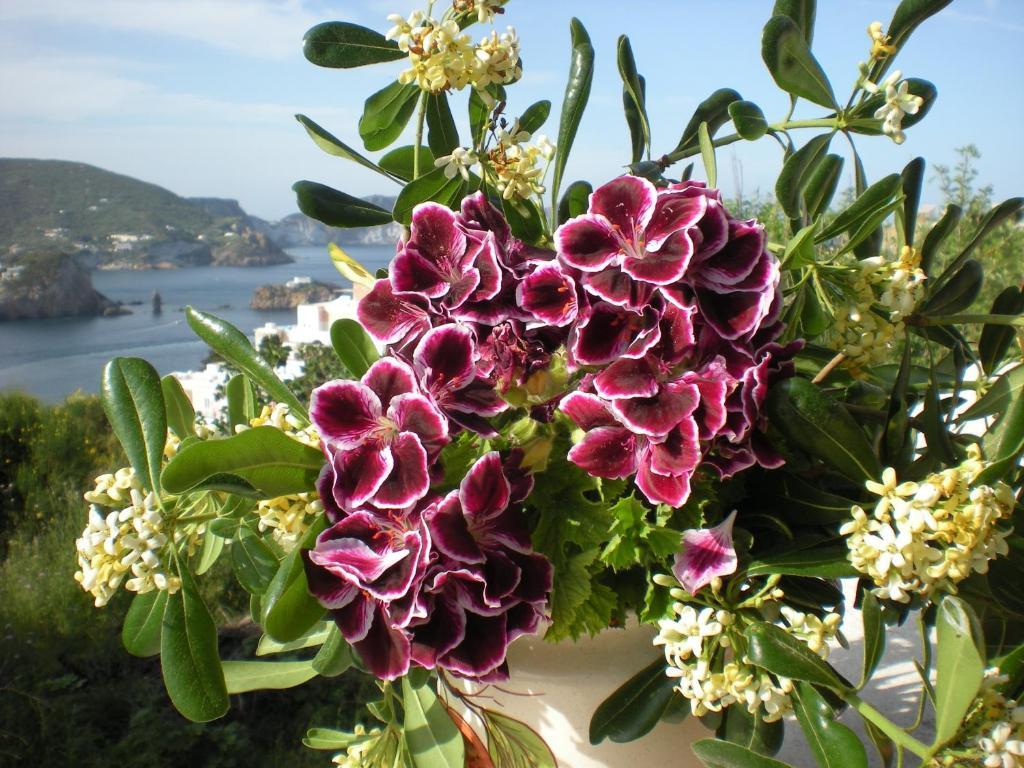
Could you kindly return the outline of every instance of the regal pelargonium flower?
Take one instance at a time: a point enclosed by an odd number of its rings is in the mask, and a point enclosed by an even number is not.
[[[724,521],[717,526],[707,529],[692,529],[684,532],[682,537],[683,547],[680,553],[676,555],[673,568],[673,572],[680,584],[693,595],[716,577],[729,575],[735,572],[737,565],[737,557],[733,542],[732,532],[736,514],[735,509]]]
[[[413,370],[406,364],[394,358],[383,358],[373,364],[360,381],[332,381],[314,389],[311,398],[310,417],[320,434],[324,453],[334,469],[334,480],[330,495],[342,509],[351,510],[368,503],[385,508],[404,508],[426,495],[430,484],[428,466],[448,441],[448,422],[431,400],[420,392]]]
[[[432,326],[432,315],[429,300],[420,294],[395,292],[389,279],[378,279],[372,288],[360,301],[357,307],[357,317],[364,329],[377,341],[401,347],[416,340]]]

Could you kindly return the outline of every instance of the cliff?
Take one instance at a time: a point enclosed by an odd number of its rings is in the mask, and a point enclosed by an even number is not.
[[[277,310],[292,309],[302,304],[314,303],[328,301],[335,297],[341,289],[339,285],[328,283],[313,282],[306,284],[294,286],[282,285],[264,285],[255,289],[250,303],[250,308],[260,310]]]
[[[20,260],[19,264],[6,267],[0,277],[0,321],[71,316],[122,315],[127,311],[94,289],[90,273],[67,254],[49,252],[32,254],[32,258]]]
[[[243,227],[230,238],[226,238],[222,244],[212,249],[212,266],[265,266],[277,264],[291,263],[295,260],[288,255],[265,234],[248,227]]]

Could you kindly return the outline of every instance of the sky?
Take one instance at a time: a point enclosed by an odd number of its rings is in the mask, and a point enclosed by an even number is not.
[[[385,32],[389,12],[407,13],[418,6],[385,0],[0,0],[0,156],[78,160],[161,185],[181,195],[237,198],[249,213],[273,220],[297,210],[290,185],[298,179],[312,179],[356,195],[397,193],[398,187],[382,177],[316,149],[292,115],[302,112],[351,145],[359,145],[357,123],[365,98],[394,79],[402,62],[348,70],[321,69],[305,61],[300,50],[303,32],[321,20],[347,20]],[[511,0],[498,28],[513,25],[521,37],[525,76],[509,92],[512,115],[541,98],[553,101],[552,117],[540,131],[554,137],[568,65],[569,17],[582,19],[597,49],[593,92],[566,173],[567,180],[586,178],[597,184],[622,172],[630,151],[614,51],[619,34],[629,34],[640,72],[646,77],[656,155],[672,150],[697,104],[717,87],[731,87],[762,106],[770,122],[784,117],[788,101],[771,80],[760,58],[760,31],[771,10],[772,0]],[[907,142],[899,147],[884,137],[864,137],[858,144],[870,179],[898,170],[918,154],[935,163],[952,164],[956,147],[972,142],[981,150],[979,181],[993,186],[996,199],[1024,194],[1024,0],[957,0],[917,30],[896,64],[906,75],[928,79],[939,88],[938,102],[924,121],[907,131]],[[869,44],[866,27],[874,19],[887,24],[897,0],[819,0],[814,49],[842,101],[848,94]],[[780,164],[779,147],[768,139],[738,143],[718,152],[719,183],[728,194],[770,193]],[[454,114],[464,116],[467,91],[454,95]],[[940,202],[933,180],[926,189],[925,202]],[[798,117],[819,116],[819,109],[798,109]],[[852,184],[852,162],[843,171]]]

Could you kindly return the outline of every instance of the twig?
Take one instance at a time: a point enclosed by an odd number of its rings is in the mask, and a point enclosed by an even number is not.
[[[812,380],[812,384],[819,384],[840,364],[846,359],[845,353],[841,352],[833,357],[816,375]]]

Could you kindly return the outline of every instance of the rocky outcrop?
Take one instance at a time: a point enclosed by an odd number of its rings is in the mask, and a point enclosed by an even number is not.
[[[328,301],[335,297],[341,289],[339,285],[327,283],[314,282],[292,286],[286,285],[263,285],[255,289],[250,304],[250,308],[258,310],[277,310],[292,309],[300,305]]]
[[[245,228],[212,249],[212,266],[263,266],[291,263],[295,260],[287,254],[264,233],[249,228]]]
[[[92,316],[126,314],[126,310],[94,289],[89,271],[75,261],[74,257],[64,254],[35,254],[18,269],[15,277],[10,277],[8,271],[0,281],[0,321],[75,316]]]
[[[203,209],[211,216],[217,219],[222,218],[247,218],[248,215],[237,200],[225,198],[207,197],[188,197],[187,200]]]

